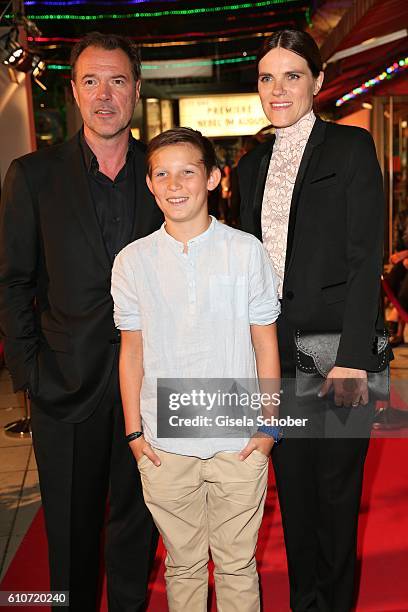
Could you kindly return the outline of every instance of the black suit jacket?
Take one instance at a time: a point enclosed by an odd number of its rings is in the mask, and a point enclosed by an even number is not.
[[[0,217],[0,324],[5,343],[5,357],[16,390],[28,387],[36,404],[57,418],[70,422],[79,422],[91,414],[103,398],[113,369],[117,364],[119,337],[113,322],[113,304],[110,293],[111,267],[90,193],[78,135],[68,142],[24,156],[12,162],[5,180]],[[132,240],[145,236],[159,228],[163,217],[145,184],[144,146],[136,142],[134,157],[135,185],[134,199],[135,210]]]
[[[380,367],[376,343],[377,334],[384,332],[384,325],[380,305],[380,280],[382,265],[385,203],[383,193],[383,181],[371,135],[364,129],[327,123],[317,118],[305,149],[294,187],[290,211],[282,306],[282,312],[294,327],[306,331],[341,331],[341,340],[336,361],[336,365],[374,371]],[[241,227],[261,239],[261,211],[264,188],[274,140],[262,144],[242,158],[238,166],[241,200]]]

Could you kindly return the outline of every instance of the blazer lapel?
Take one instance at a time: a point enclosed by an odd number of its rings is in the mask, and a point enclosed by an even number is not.
[[[255,184],[252,185],[249,193],[254,193],[253,205],[255,237],[262,241],[262,233],[261,218],[263,198],[264,192],[270,161],[272,154],[275,137],[271,139],[270,147],[261,158],[259,164],[258,172],[254,174]]]
[[[97,257],[106,272],[110,273],[111,267],[111,263],[105,245],[93,202],[91,196],[79,141],[79,136],[77,135],[67,144],[67,148],[64,152],[64,171],[60,179],[64,184],[63,192],[66,199],[72,207],[76,215],[80,225]]]
[[[299,237],[299,232],[295,232],[301,225],[301,220],[302,216],[305,212],[305,206],[300,206],[300,199],[301,189],[307,172],[311,165],[316,149],[324,140],[326,125],[319,117],[317,117],[304,152],[296,179],[292,196],[288,227],[287,244],[285,266],[285,278],[293,261],[295,251]]]

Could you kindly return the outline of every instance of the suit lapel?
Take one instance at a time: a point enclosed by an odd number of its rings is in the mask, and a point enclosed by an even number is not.
[[[63,156],[64,160],[64,170],[62,174],[61,179],[64,185],[63,191],[66,200],[72,206],[81,227],[86,236],[91,247],[105,271],[110,273],[111,265],[105,245],[93,202],[91,196],[79,141],[78,133],[72,140],[68,142]]]
[[[298,173],[295,182],[291,203],[288,227],[287,245],[285,265],[285,277],[286,277],[292,264],[300,232],[295,230],[301,227],[302,216],[306,213],[306,206],[300,206],[300,199],[301,191],[306,175],[307,171],[312,169],[313,161],[317,159],[316,154],[316,148],[323,143],[325,135],[326,123],[317,117],[304,151]]]
[[[270,147],[261,158],[259,164],[258,172],[253,174],[255,183],[252,185],[249,194],[254,193],[253,205],[255,234],[258,239],[262,241],[262,229],[261,222],[262,206],[265,187],[269,166],[275,140],[275,135],[271,140]]]

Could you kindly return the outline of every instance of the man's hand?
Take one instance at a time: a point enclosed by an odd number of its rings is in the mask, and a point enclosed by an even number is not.
[[[160,459],[151,446],[144,438],[144,436],[140,436],[140,437],[132,441],[129,445],[137,462],[141,459],[143,455],[146,455],[155,466],[158,467],[161,465]]]
[[[336,406],[356,407],[360,404],[367,405],[369,398],[368,391],[367,372],[363,370],[335,366],[329,373],[326,380],[318,393],[318,397],[325,397],[333,386],[334,392],[334,402]]]
[[[243,461],[255,450],[257,450],[263,454],[268,458],[274,445],[274,439],[271,437],[261,433],[257,433],[250,439],[247,445],[243,448],[239,454],[239,459]]]

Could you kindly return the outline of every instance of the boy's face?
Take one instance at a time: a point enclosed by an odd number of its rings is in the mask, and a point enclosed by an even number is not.
[[[220,172],[219,168],[214,168],[208,177],[206,169],[201,159],[201,153],[199,149],[192,145],[186,143],[166,146],[157,150],[151,157],[151,176],[146,177],[147,183],[166,219],[175,222],[180,222],[204,220],[208,217],[207,192],[216,188],[220,180]]]

